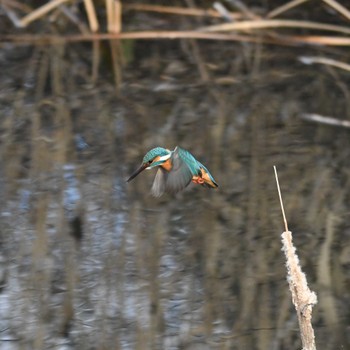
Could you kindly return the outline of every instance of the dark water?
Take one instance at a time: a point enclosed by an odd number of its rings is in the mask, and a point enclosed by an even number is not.
[[[301,349],[296,315],[288,288],[280,237],[283,227],[272,166],[278,167],[287,217],[310,288],[318,294],[319,304],[314,308],[313,322],[319,349],[349,349],[350,253],[349,198],[350,188],[349,173],[350,139],[348,130],[306,122],[299,117],[303,113],[316,113],[347,119],[349,108],[347,100],[349,78],[336,71],[321,66],[305,66],[297,60],[298,55],[322,53],[320,48],[290,48],[220,43],[198,42],[200,61],[186,41],[135,42],[133,57],[123,68],[122,84],[116,94],[111,67],[103,60],[99,80],[92,85],[89,47],[80,46],[29,48],[7,47],[1,58],[3,73],[1,95],[1,179],[0,290],[0,349]],[[154,198],[149,193],[155,172],[145,172],[128,184],[124,181],[140,163],[144,154],[155,145],[173,149],[177,145],[189,150],[209,168],[219,185],[216,191],[191,185],[179,195]]]

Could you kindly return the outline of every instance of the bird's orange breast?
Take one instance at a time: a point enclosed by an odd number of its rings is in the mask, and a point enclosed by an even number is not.
[[[167,171],[169,172],[172,168],[172,164],[170,159],[166,160],[164,163],[163,162],[161,166]]]
[[[163,162],[160,166],[164,169],[169,172],[172,168],[172,163],[170,159],[166,160],[164,163]],[[162,157],[158,156],[152,161],[154,162],[156,162]]]

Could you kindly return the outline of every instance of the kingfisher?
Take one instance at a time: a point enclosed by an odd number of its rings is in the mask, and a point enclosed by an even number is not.
[[[173,151],[161,147],[157,147],[150,150],[144,157],[141,166],[126,180],[129,182],[146,169],[158,168],[152,187],[151,192],[153,196],[158,197],[165,193],[175,194],[188,186],[191,181],[196,184],[199,184],[208,188],[217,188],[218,185],[209,171],[203,164],[196,160],[190,152],[177,146]]]

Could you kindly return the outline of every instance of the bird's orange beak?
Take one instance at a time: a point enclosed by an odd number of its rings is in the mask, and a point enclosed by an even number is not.
[[[148,164],[144,164],[144,162],[127,180],[127,182],[129,182],[134,179],[134,178],[148,167]]]

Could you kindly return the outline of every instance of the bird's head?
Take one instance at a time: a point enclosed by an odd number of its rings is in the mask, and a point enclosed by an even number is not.
[[[151,169],[161,165],[167,161],[170,157],[171,155],[171,151],[167,149],[161,147],[157,147],[152,149],[144,156],[141,166],[128,178],[127,182],[129,182],[133,179],[144,170],[147,169]]]

